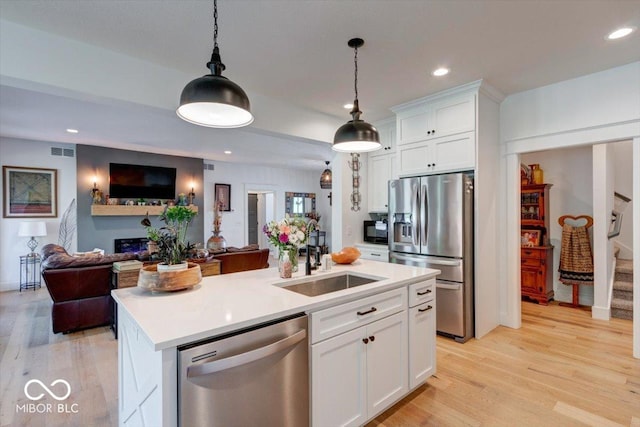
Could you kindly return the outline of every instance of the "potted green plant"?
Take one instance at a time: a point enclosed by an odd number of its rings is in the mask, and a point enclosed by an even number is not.
[[[152,227],[148,216],[142,220],[142,225],[146,228],[148,241],[155,243],[156,252],[150,255],[159,260],[158,271],[168,270],[185,269],[187,268],[186,260],[190,251],[194,247],[186,239],[187,230],[193,219],[197,213],[185,206],[173,206],[165,208],[164,212],[158,218],[166,224],[160,228]]]

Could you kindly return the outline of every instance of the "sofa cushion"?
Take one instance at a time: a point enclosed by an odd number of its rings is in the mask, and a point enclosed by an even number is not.
[[[260,249],[258,250],[252,250],[236,252],[228,252],[214,255],[214,259],[218,259],[222,262],[221,267],[221,274],[225,274],[243,271],[267,268],[269,267],[268,259],[269,257],[269,249]]]

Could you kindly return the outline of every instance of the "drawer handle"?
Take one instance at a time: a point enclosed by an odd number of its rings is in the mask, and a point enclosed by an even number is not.
[[[379,257],[382,255],[378,253],[370,253],[371,256],[375,256]]]
[[[357,315],[361,316],[372,313],[377,311],[378,310],[374,307],[371,308],[371,309],[364,312],[357,311]]]
[[[417,292],[417,295],[420,296],[422,296],[430,293],[433,291],[430,289],[425,290],[427,291],[421,292]]]
[[[524,252],[526,255],[530,255],[534,252],[530,251],[525,251]]]
[[[431,310],[433,307],[430,305],[429,304],[426,308],[422,309],[418,309],[419,312],[425,312]]]

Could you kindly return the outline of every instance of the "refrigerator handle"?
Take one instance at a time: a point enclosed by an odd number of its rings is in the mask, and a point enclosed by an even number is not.
[[[420,225],[421,245],[426,247],[427,243],[427,235],[428,215],[428,211],[427,188],[426,184],[422,184],[420,190],[420,201],[421,199],[420,208]]]
[[[419,211],[420,205],[420,197],[419,180],[417,185],[414,183],[412,190],[413,193],[412,198],[412,204],[411,208],[412,212],[412,223],[413,228],[412,233],[412,243],[415,247],[420,244],[420,215]]]

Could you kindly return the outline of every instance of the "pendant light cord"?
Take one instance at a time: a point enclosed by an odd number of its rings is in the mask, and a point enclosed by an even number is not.
[[[214,11],[213,15],[214,19],[214,48],[217,48],[218,46],[217,40],[218,36],[218,21],[217,0],[214,0]]]
[[[358,98],[358,90],[357,86],[358,78],[358,66],[357,57],[358,53],[358,49],[357,45],[354,49],[354,66],[355,70],[354,77],[354,83],[355,99],[357,102]]]
[[[217,39],[218,37],[218,21],[217,0],[214,0],[214,11],[213,15],[214,19],[214,46],[210,62],[207,63],[207,68],[209,68],[212,75],[220,76],[222,72],[227,67],[222,63],[219,51]]]

